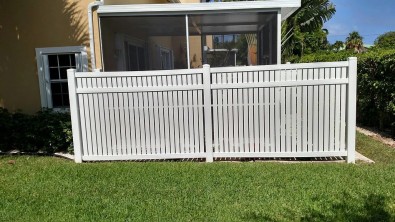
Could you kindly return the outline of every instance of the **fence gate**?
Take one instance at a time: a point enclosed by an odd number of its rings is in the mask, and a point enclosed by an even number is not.
[[[76,162],[104,160],[168,159],[185,158],[205,158],[210,162],[219,157],[313,157],[347,156],[348,162],[355,162],[356,65],[356,57],[344,62],[276,65],[244,67],[211,68],[207,65],[200,69],[129,72],[111,72],[77,73],[73,70],[68,70],[68,75],[73,135]]]

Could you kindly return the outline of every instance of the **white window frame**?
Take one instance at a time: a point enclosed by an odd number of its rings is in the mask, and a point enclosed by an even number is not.
[[[78,55],[80,58],[78,61],[76,57],[76,67],[77,71],[84,71],[82,72],[88,71],[88,65],[87,50],[85,46],[69,46],[65,47],[54,47],[40,48],[36,48],[36,55],[38,75],[40,92],[41,104],[41,108],[53,108],[52,101],[52,95],[51,91],[49,71],[48,60],[48,55],[65,54],[70,54],[75,53],[77,58]],[[56,110],[67,110],[67,108],[56,108]]]

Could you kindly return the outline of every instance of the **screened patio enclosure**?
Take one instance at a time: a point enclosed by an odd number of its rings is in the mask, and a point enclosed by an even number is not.
[[[221,2],[215,3],[144,5],[104,5],[99,7],[98,12],[100,23],[100,29],[103,71],[132,71],[201,68],[203,64],[209,64],[214,67],[264,65],[280,63],[281,39],[280,35],[281,21],[291,14],[301,1],[281,0],[279,1],[244,2]],[[273,7],[275,2],[278,7]]]

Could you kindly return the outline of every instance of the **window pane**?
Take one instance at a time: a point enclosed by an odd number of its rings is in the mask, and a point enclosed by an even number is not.
[[[56,67],[58,66],[57,55],[48,55],[48,62],[50,67]]]
[[[70,66],[70,54],[64,54],[62,55],[58,55],[59,61],[59,66]]]
[[[49,69],[50,73],[50,79],[52,80],[59,79],[59,72],[58,68],[51,68]]]
[[[71,68],[67,67],[63,67],[61,68],[60,69],[60,79],[67,79],[67,70]]]
[[[61,83],[51,83],[51,90],[53,94],[61,93],[62,91],[61,87]]]
[[[71,54],[70,57],[71,63],[71,67],[72,65],[75,69],[76,63],[76,59],[74,54]]]
[[[61,83],[62,90],[60,91],[64,94],[65,93],[68,93],[68,83]]]
[[[67,94],[63,94],[63,106],[68,107],[69,105],[69,95]]]
[[[171,69],[171,65],[170,52],[163,50],[161,52],[162,68],[162,69],[167,70]]]
[[[146,70],[145,61],[145,52],[144,48],[140,47],[138,47],[138,56],[139,66],[139,70]]]
[[[53,107],[56,108],[61,107],[63,106],[62,101],[62,95],[60,94],[52,94],[52,99]]]
[[[128,57],[129,67],[129,71],[137,71],[139,70],[138,67],[137,49],[137,47],[133,45],[128,45],[129,56]]]

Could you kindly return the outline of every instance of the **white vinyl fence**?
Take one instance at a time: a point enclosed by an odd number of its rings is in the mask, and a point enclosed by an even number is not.
[[[111,72],[77,73],[73,70],[68,70],[68,75],[75,156],[76,161],[159,159],[205,158],[210,163],[214,158],[229,157],[321,157],[344,156],[351,162],[355,161],[356,78],[357,70],[357,58],[350,58],[345,62],[273,65],[264,66],[242,67],[211,68],[207,65],[200,69],[130,72]]]

